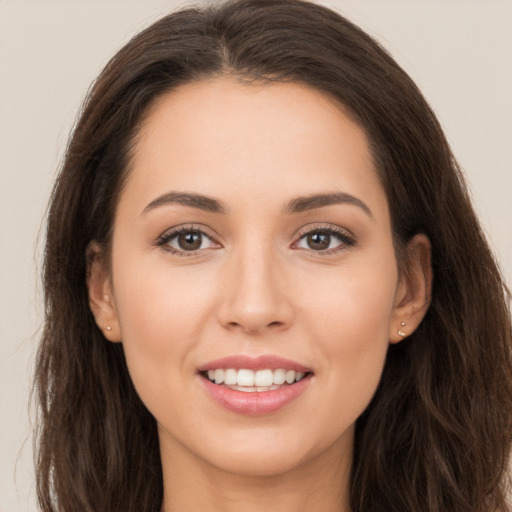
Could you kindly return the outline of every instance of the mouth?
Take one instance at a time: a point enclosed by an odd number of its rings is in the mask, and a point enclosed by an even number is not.
[[[254,370],[243,368],[238,369],[234,368],[218,368],[200,372],[202,376],[211,383],[222,386],[225,388],[237,391],[249,393],[274,391],[286,386],[290,386],[310,376],[312,372],[297,371],[283,368]]]
[[[206,364],[198,369],[198,374],[206,392],[216,403],[229,410],[238,414],[259,415],[274,413],[280,410],[300,397],[308,387],[314,374],[312,370],[292,361],[274,356],[262,356],[255,358],[240,356],[231,356]]]

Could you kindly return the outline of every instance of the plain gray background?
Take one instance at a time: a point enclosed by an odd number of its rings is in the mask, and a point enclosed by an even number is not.
[[[42,317],[41,294],[38,283],[40,268],[41,240],[37,243],[52,182],[77,111],[90,83],[113,53],[135,33],[163,14],[188,3],[171,1],[0,0],[0,512],[27,512],[36,511],[28,400],[30,376]],[[512,283],[512,20],[512,0],[332,0],[324,3],[337,9],[379,39],[416,81],[440,118],[455,153],[466,172],[476,205],[508,281]]]

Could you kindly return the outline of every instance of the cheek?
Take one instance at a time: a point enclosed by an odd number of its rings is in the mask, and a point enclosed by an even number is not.
[[[389,323],[393,310],[397,275],[393,259],[383,272],[382,265],[375,267],[368,266],[363,269],[347,268],[328,279],[321,282],[329,282],[328,289],[313,288],[314,292],[308,295],[308,301],[303,306],[302,316],[309,319],[309,337],[315,340],[314,346],[315,356],[319,363],[320,372],[325,381],[331,404],[336,404],[337,410],[344,411],[344,417],[337,416],[336,421],[355,421],[369,403],[379,383],[389,343]]]
[[[213,286],[212,277],[206,274],[199,277],[196,269],[194,275],[184,267],[178,270],[140,258],[116,260],[114,279],[114,294],[121,331],[123,345],[130,374],[137,390],[144,402],[149,406],[152,401],[152,396],[163,396],[164,390],[181,385],[191,369],[190,355],[199,343],[204,324],[211,315],[211,301]]]
[[[302,290],[297,290],[301,311],[299,317],[306,316],[317,330],[325,334],[319,338],[326,340],[330,349],[335,350],[345,347],[357,350],[363,347],[383,340],[387,341],[389,325],[394,306],[397,278],[398,277],[394,258],[388,258],[389,262],[382,261],[361,265],[348,265],[343,268],[333,268],[327,275],[324,270],[320,276],[313,272],[303,273],[300,281]]]
[[[208,308],[215,286],[215,276],[206,269],[200,273],[197,268],[187,267],[174,268],[167,265],[162,257],[136,257],[130,258],[119,258],[115,267],[114,284],[116,304],[124,342],[135,338],[148,342],[163,343],[167,346],[177,336],[184,337],[196,331],[201,321],[201,317]]]

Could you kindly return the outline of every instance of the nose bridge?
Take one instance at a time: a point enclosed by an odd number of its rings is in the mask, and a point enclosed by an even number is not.
[[[247,236],[231,253],[226,265],[224,278],[225,284],[220,312],[221,322],[226,326],[232,327],[236,326],[248,332],[257,332],[270,326],[285,326],[291,321],[292,313],[292,308],[286,293],[285,277],[279,256],[268,239],[262,242],[261,237],[257,240],[252,236]]]

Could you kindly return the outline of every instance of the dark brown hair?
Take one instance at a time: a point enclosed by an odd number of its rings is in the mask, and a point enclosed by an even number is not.
[[[188,8],[162,18],[130,41],[108,64],[91,89],[73,133],[50,203],[44,265],[45,325],[37,360],[35,389],[40,411],[37,435],[37,489],[42,512],[159,511],[163,487],[156,423],[139,399],[128,374],[122,344],[108,343],[96,326],[88,304],[86,247],[94,239],[108,249],[118,195],[129,169],[131,149],[145,112],[155,99],[176,86],[209,77],[228,76],[248,82],[288,81],[306,84],[337,99],[368,134],[377,170],[389,200],[397,255],[402,254],[408,240],[416,233],[425,232],[432,242],[433,292],[430,309],[418,330],[406,340],[390,347],[378,391],[357,423],[349,502],[355,512],[457,512],[506,510],[507,468],[512,429],[512,390],[511,331],[506,288],[474,214],[461,174],[433,112],[409,77],[373,39],[338,14],[326,8],[298,0],[240,0],[199,8]]]

